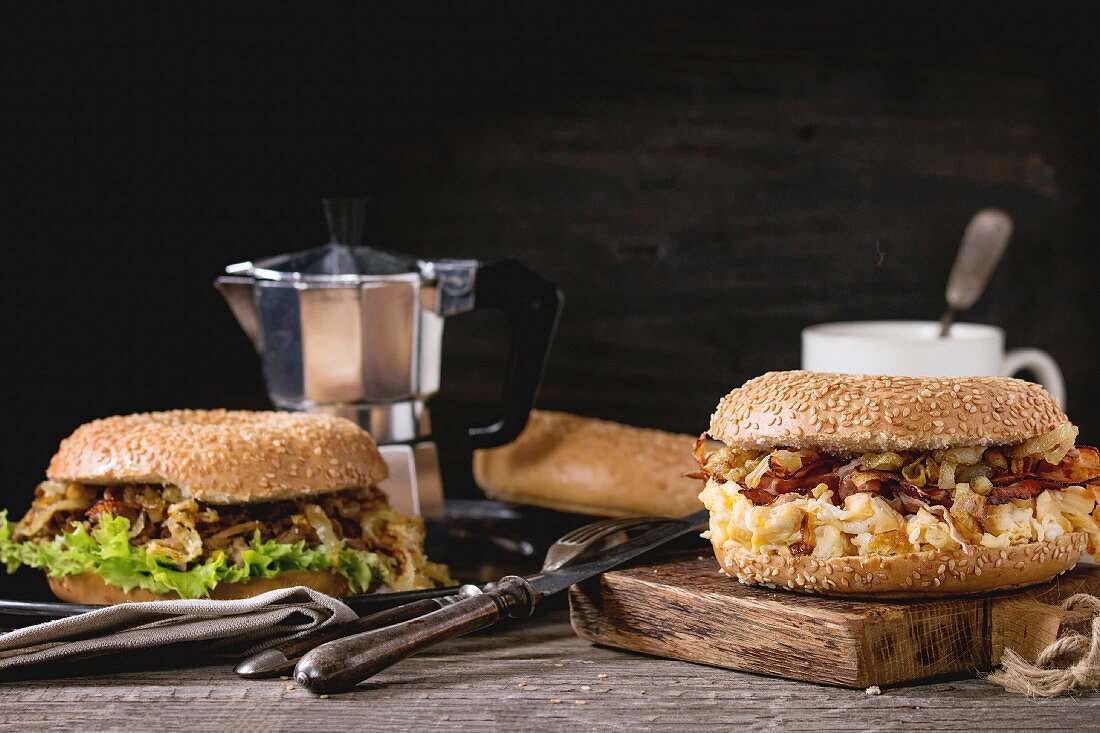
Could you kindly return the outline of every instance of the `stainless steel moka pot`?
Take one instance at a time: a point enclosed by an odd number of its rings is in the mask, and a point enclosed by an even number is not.
[[[230,265],[215,284],[260,355],[269,397],[281,409],[333,414],[355,420],[373,435],[391,467],[391,487],[406,482],[412,487],[406,501],[401,490],[389,492],[396,509],[432,518],[442,516],[442,488],[427,402],[439,389],[444,318],[479,308],[503,311],[512,324],[512,341],[500,420],[469,429],[473,448],[498,446],[514,439],[524,427],[540,382],[562,302],[559,288],[517,262],[508,260],[488,263],[475,260],[427,260],[404,257],[360,245],[366,199],[326,199],[324,205],[332,242],[318,248]]]

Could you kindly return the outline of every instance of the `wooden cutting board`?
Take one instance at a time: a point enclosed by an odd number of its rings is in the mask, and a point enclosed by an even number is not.
[[[599,644],[693,662],[820,683],[856,688],[894,684],[937,676],[989,670],[998,663],[1006,646],[1030,659],[1063,632],[1072,629],[1087,634],[1091,613],[1062,611],[1056,604],[1076,593],[1100,594],[1100,566],[1082,566],[1047,584],[1015,592],[938,601],[878,602],[836,599],[745,586],[718,573],[714,557],[693,555],[657,559],[609,572],[569,590],[572,626],[581,637]]]

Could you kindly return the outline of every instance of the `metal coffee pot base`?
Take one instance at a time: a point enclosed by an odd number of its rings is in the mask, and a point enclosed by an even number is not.
[[[386,493],[392,508],[406,516],[419,516],[424,520],[427,531],[426,550],[440,557],[445,550],[446,535],[444,498],[437,445],[431,440],[415,439],[430,430],[429,412],[422,403],[405,402],[388,405],[276,405],[282,409],[334,415],[357,422],[379,440],[379,451],[388,466],[388,477],[377,485]],[[380,442],[386,439],[400,441],[388,444]]]
[[[291,403],[275,400],[277,407],[292,411],[303,411],[343,417],[359,424],[374,437],[389,468],[389,477],[379,485],[387,494],[394,509],[405,515],[422,517],[426,521],[442,521],[444,514],[442,481],[436,444],[425,436],[431,435],[431,423],[429,410],[422,401],[409,401],[384,404],[315,404]]]
[[[425,441],[410,445],[382,445],[379,449],[389,468],[389,477],[380,483],[379,487],[386,492],[394,509],[405,515],[418,515],[426,520],[441,521],[444,517],[443,491],[441,482],[437,448],[434,442]]]
[[[446,550],[445,510],[437,447],[433,441],[422,441],[411,445],[383,445],[378,448],[389,468],[389,476],[378,485],[387,495],[394,509],[407,516],[419,516],[424,520],[427,532],[425,548],[429,556],[442,557]]]

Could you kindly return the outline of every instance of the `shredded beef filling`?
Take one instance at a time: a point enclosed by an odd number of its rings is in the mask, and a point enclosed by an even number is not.
[[[130,544],[150,548],[182,563],[205,558],[215,551],[224,551],[235,561],[257,531],[262,539],[288,544],[304,542],[307,547],[342,545],[358,550],[379,551],[400,558],[399,538],[387,530],[386,522],[396,517],[378,488],[360,488],[284,501],[235,505],[211,505],[184,498],[177,488],[146,485],[98,486],[45,482],[37,487],[31,509],[15,528],[14,539],[21,541],[48,540],[80,523],[90,532],[104,516],[125,517],[130,523]]]

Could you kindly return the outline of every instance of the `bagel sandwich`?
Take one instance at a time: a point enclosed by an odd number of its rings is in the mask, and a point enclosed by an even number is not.
[[[709,436],[726,445],[708,452],[704,434],[696,444],[697,477],[706,482],[700,497],[710,512],[709,537],[722,572],[746,584],[828,594],[903,598],[966,594],[1008,589],[1044,582],[1073,567],[1083,556],[1100,554],[1100,452],[1076,444],[1078,431],[1051,396],[1036,384],[1004,377],[937,378],[846,375],[793,371],[769,373],[745,383],[721,400],[711,418]]]
[[[322,415],[280,412],[182,410],[111,417],[83,425],[61,443],[47,470],[47,480],[38,485],[29,511],[16,523],[0,511],[0,558],[11,572],[23,565],[45,570],[52,592],[64,601],[93,604],[173,598],[241,598],[282,587],[304,585],[334,596],[427,588],[451,583],[446,567],[426,560],[423,522],[397,514],[377,486],[388,470],[371,436],[349,420]]]

